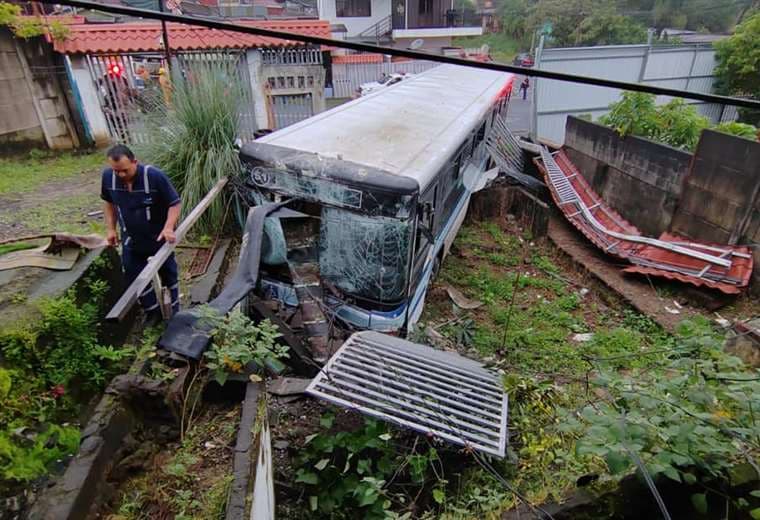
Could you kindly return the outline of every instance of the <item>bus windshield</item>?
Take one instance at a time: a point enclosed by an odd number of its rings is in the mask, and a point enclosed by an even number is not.
[[[409,221],[385,217],[374,217],[343,209],[328,207],[323,207],[321,221],[319,254],[320,258],[320,273],[322,278],[347,294],[383,302],[392,302],[404,299],[407,281],[407,265],[410,237]]]

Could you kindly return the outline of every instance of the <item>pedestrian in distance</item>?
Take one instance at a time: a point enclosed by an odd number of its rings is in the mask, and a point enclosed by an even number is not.
[[[147,264],[149,258],[155,255],[164,243],[176,242],[175,227],[180,215],[180,197],[166,174],[154,166],[139,164],[131,149],[124,145],[115,145],[107,151],[108,168],[103,169],[101,183],[101,197],[104,202],[104,216],[106,225],[108,245],[114,247],[121,243],[121,256],[123,272],[128,285],[134,281]],[[158,271],[163,286],[169,288],[173,314],[179,311],[178,267],[173,252]],[[151,285],[138,297],[146,316],[146,325],[151,326],[162,322],[158,297]],[[117,221],[121,230],[117,236]]]
[[[522,94],[522,99],[525,100],[527,99],[527,92],[530,85],[530,82],[528,77],[526,76],[520,85],[520,90]]]

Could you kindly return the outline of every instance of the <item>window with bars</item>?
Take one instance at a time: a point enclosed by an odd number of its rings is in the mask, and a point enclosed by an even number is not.
[[[337,17],[367,17],[371,16],[371,0],[336,0],[336,13]]]

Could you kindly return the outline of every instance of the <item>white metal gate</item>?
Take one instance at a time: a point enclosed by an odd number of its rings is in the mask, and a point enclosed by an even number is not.
[[[99,102],[107,123],[109,134],[114,141],[132,144],[140,144],[147,142],[146,119],[150,114],[163,109],[164,92],[160,80],[159,69],[169,70],[162,55],[154,53],[142,54],[88,55],[86,59],[91,77],[95,84]],[[239,107],[239,137],[244,140],[253,140],[256,127],[253,98],[245,51],[216,51],[184,52],[172,57],[174,73],[180,73],[185,76],[194,69],[218,67],[240,83],[242,95]]]
[[[311,94],[298,94],[294,95],[272,95],[273,112],[275,125],[275,130],[280,129],[308,118],[313,115],[313,103]]]

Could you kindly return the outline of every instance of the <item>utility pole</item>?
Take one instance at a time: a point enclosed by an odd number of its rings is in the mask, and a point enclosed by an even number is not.
[[[162,29],[162,34],[163,44],[167,68],[171,68],[171,53],[170,51],[168,34],[166,22],[163,20],[161,21]],[[165,4],[165,0],[157,0],[160,13],[161,12],[166,12]]]

